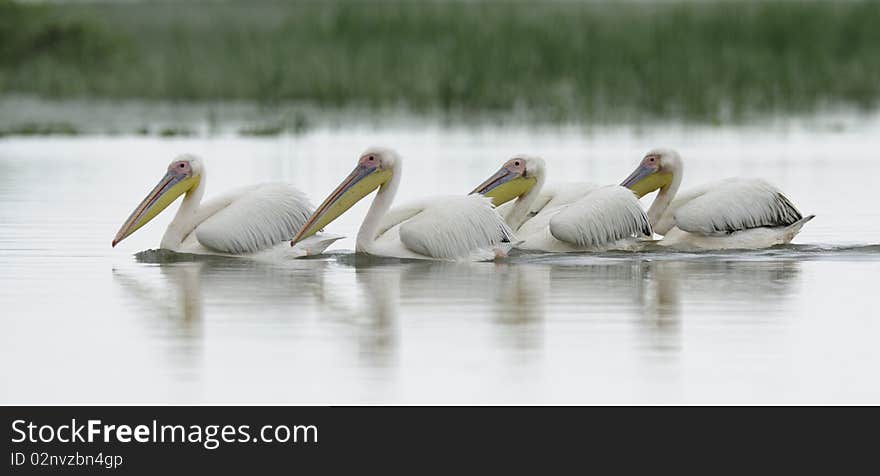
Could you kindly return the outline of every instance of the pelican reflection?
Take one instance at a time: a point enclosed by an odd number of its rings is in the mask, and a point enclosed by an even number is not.
[[[202,353],[205,326],[213,308],[219,310],[218,315],[236,316],[237,324],[246,323],[253,329],[273,337],[279,335],[279,324],[302,322],[308,315],[290,310],[313,309],[322,292],[323,276],[328,263],[320,260],[294,260],[277,265],[253,261],[219,257],[199,257],[163,252],[158,254],[142,253],[135,257],[140,264],[113,269],[113,280],[130,300],[137,316],[144,321],[150,339],[161,342],[163,354],[182,357],[178,364],[194,364]]]
[[[648,347],[658,352],[678,352],[683,346],[681,332],[681,316],[687,306],[708,306],[725,309],[722,319],[731,319],[735,322],[744,316],[756,316],[760,318],[773,318],[775,309],[781,311],[786,307],[785,302],[797,292],[797,286],[801,262],[793,260],[660,260],[643,262],[644,279],[640,298],[641,312],[640,324],[648,341]],[[716,319],[720,316],[709,316]]]

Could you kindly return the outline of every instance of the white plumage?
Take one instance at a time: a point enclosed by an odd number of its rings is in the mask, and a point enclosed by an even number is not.
[[[281,243],[287,244],[303,225],[314,209],[304,194],[291,185],[284,183],[266,183],[242,188],[228,193],[205,202],[196,213],[196,226],[193,232],[200,244],[211,250],[229,254],[246,254],[259,252]]]
[[[481,196],[450,196],[439,199],[437,203],[423,209],[409,219],[401,223],[399,233],[400,239],[404,246],[416,253],[438,259],[464,259],[470,257],[474,251],[494,248],[513,240],[513,232],[493,208],[489,199]]]
[[[543,166],[539,172],[533,172],[534,175],[541,175],[532,190],[517,199],[504,203],[496,208],[499,214],[516,230],[525,224],[527,220],[531,220],[543,210],[553,210],[572,203],[582,198],[600,186],[596,184],[584,182],[559,183],[544,187]]]
[[[405,221],[412,218],[426,209],[431,207],[434,199],[424,199],[407,202],[406,204],[392,208],[382,216],[373,238],[374,239],[384,234],[394,227],[399,225]]]
[[[638,170],[669,175],[670,181],[662,187],[647,213],[655,232],[664,236],[659,245],[688,249],[757,249],[790,242],[813,215],[805,217],[780,190],[763,179],[753,178],[730,178],[705,185],[676,195],[683,177],[683,163],[675,150],[659,149],[648,153]]]
[[[599,187],[595,184],[580,183],[576,184],[557,184],[546,189],[531,191],[523,196],[498,207],[499,212],[521,240],[543,233],[549,235],[550,221],[557,213],[578,200],[583,198]],[[540,187],[542,183],[538,182],[534,188]],[[537,199],[531,199],[534,195]]]
[[[661,222],[665,221],[685,231],[705,235],[720,235],[753,228],[786,226],[794,224],[803,217],[782,192],[772,185],[762,179],[735,178],[705,185],[673,201],[661,218]],[[664,234],[668,231],[664,222]]]
[[[525,164],[525,174],[536,179],[535,185],[527,192],[513,201],[499,207],[499,212],[512,227],[519,241],[516,247],[520,249],[553,252],[600,251],[615,249],[631,249],[637,246],[640,239],[650,238],[652,234],[648,219],[638,200],[631,190],[618,186],[599,186],[588,183],[564,183],[544,189],[544,160],[536,157],[519,157]]]
[[[370,255],[409,259],[466,260],[488,260],[506,252],[513,235],[509,227],[493,208],[490,200],[480,196],[443,196],[414,202],[390,209],[402,176],[402,159],[395,151],[385,148],[370,148],[362,154],[354,171],[337,187],[308,220],[302,231],[294,238],[295,242],[334,220],[361,199],[377,188],[377,192],[357,236],[356,250]]]
[[[168,226],[160,244],[161,248],[173,251],[200,254],[266,256],[272,258],[293,257],[319,253],[342,236],[324,235],[313,237],[293,249],[288,244],[314,210],[304,194],[291,185],[284,183],[264,183],[236,189],[201,203],[207,180],[206,168],[200,158],[190,155],[182,155],[169,165],[168,173],[136,209],[114,239],[114,245],[132,233],[159,213],[181,194],[185,195],[175,216]]]
[[[365,152],[364,156],[375,155],[392,173],[389,182],[380,188],[358,234],[357,250],[373,255],[400,258],[452,260],[488,260],[509,249],[508,241],[512,241],[513,232],[493,208],[489,199],[477,196],[443,196],[409,203],[402,206],[389,209],[402,177],[402,160],[392,149],[374,148]]]
[[[598,188],[579,200],[561,210],[551,218],[549,226],[551,235],[561,241],[585,248],[595,248],[635,237],[649,237],[653,234],[646,215],[632,191],[619,186],[606,186]]]

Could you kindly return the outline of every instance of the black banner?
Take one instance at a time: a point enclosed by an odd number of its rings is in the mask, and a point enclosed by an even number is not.
[[[398,468],[416,472],[443,467],[452,470],[470,468],[477,464],[497,471],[504,467],[522,469],[528,465],[546,469],[577,463],[584,471],[600,463],[616,465],[621,469],[635,464],[684,465],[735,465],[756,459],[779,462],[781,468],[827,456],[836,444],[849,455],[838,470],[875,451],[874,437],[857,438],[854,430],[876,431],[877,408],[870,409],[873,418],[856,420],[852,409],[715,408],[553,407],[33,407],[1,407],[0,413],[5,430],[3,474],[89,473],[94,474],[159,474],[163,472],[218,471],[246,474],[303,471],[324,473],[335,470],[354,469],[371,472]]]

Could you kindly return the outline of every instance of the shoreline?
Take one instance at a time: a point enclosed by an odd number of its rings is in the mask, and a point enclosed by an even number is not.
[[[675,118],[649,118],[639,121],[557,121],[540,119],[540,115],[526,111],[492,112],[416,112],[402,108],[385,108],[379,111],[362,108],[320,108],[312,104],[285,103],[269,106],[247,101],[157,101],[90,99],[43,99],[32,95],[0,95],[0,139],[12,137],[81,136],[223,137],[228,136],[267,138],[305,134],[311,131],[347,129],[380,131],[430,129],[474,131],[523,130],[575,131],[590,135],[611,131],[629,130],[639,134],[659,129],[686,130],[740,130],[761,133],[767,130],[782,133],[799,130],[830,132],[842,132],[866,128],[880,131],[880,109],[866,111],[854,108],[831,107],[809,114],[755,114],[742,120],[721,123]]]

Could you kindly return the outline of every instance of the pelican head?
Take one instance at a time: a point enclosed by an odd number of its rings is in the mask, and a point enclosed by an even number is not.
[[[203,173],[203,166],[200,159],[192,155],[181,155],[171,162],[165,175],[153,189],[134,210],[119,230],[112,242],[113,247],[151,220],[166,208],[180,196],[194,189],[199,183]]]
[[[681,159],[676,151],[669,149],[654,149],[647,153],[633,173],[622,182],[621,186],[630,188],[639,198],[658,189],[669,186],[672,182],[675,175],[681,171]]]
[[[524,195],[530,191],[539,181],[543,177],[544,167],[544,160],[538,157],[519,155],[508,161],[493,175],[473,190],[471,194],[478,193],[490,198],[495,206],[499,206],[509,201]]]
[[[321,230],[370,193],[383,186],[390,181],[395,171],[399,171],[400,158],[395,151],[385,148],[374,147],[367,150],[361,155],[355,168],[343,181],[324,201],[309,218],[296,236],[291,242],[291,246]]]

